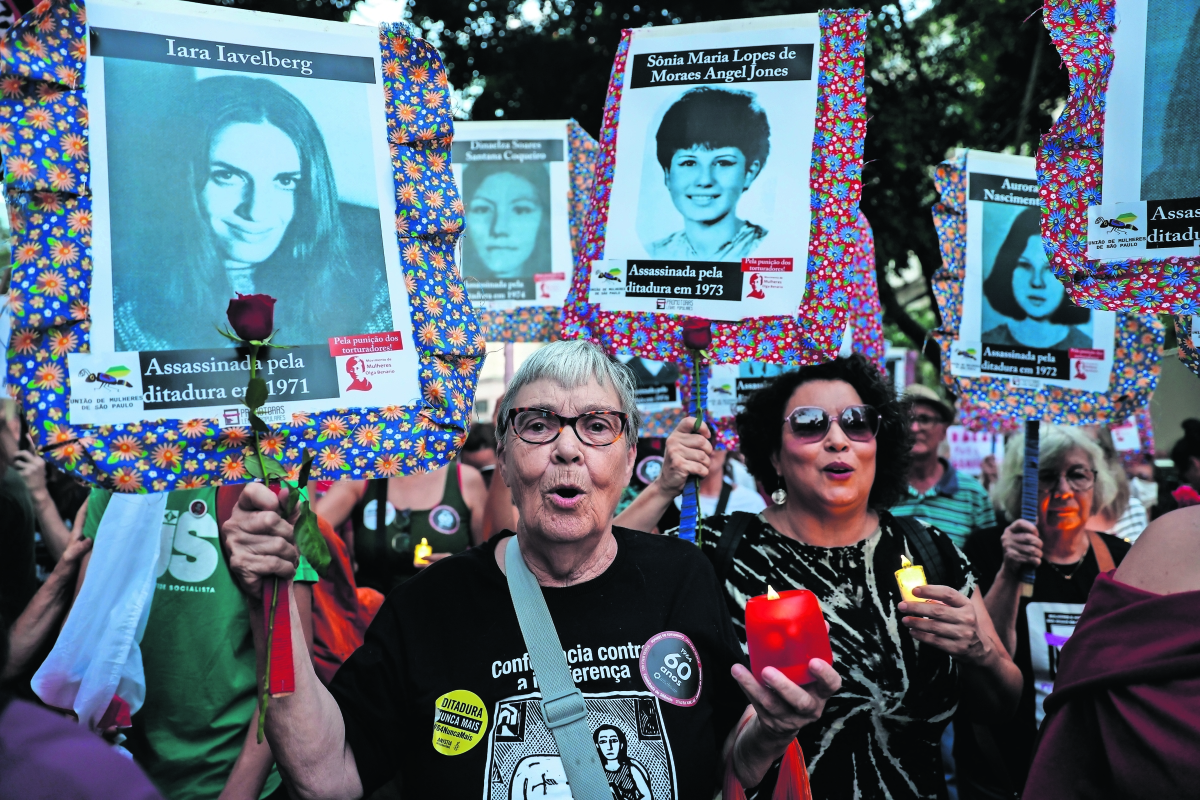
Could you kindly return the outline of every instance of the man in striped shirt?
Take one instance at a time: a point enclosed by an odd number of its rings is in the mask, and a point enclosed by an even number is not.
[[[958,472],[945,459],[939,458],[938,451],[954,419],[955,411],[930,388],[915,383],[904,391],[911,404],[910,423],[914,439],[907,497],[891,509],[893,515],[915,517],[945,532],[961,548],[971,534],[978,530],[994,527],[997,523],[989,496],[981,484],[972,477]]]

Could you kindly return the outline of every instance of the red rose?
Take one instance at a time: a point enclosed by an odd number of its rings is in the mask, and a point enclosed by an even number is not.
[[[271,335],[274,329],[273,320],[273,309],[276,299],[266,294],[243,295],[238,293],[236,299],[230,299],[227,311],[228,320],[236,335],[244,341],[262,341]]]
[[[711,346],[712,340],[711,321],[707,319],[694,317],[687,317],[682,321],[684,347],[694,350],[706,350]]]

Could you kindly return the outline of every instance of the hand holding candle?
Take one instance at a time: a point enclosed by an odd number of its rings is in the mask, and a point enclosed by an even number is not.
[[[832,665],[833,657],[826,624],[818,600],[812,592],[803,589],[777,593],[768,586],[768,594],[752,598],[747,602],[745,619],[752,672],[755,678],[761,680],[763,669],[768,666],[777,668],[794,683],[802,685],[815,681],[807,665],[815,657]]]
[[[902,553],[901,558],[901,569],[894,573],[904,602],[917,603],[927,601],[914,595],[912,590],[918,587],[927,585],[923,566],[914,564]]]
[[[428,558],[432,555],[433,548],[429,544],[426,538],[422,538],[420,543],[415,547],[414,554],[414,566],[427,566],[431,563]]]

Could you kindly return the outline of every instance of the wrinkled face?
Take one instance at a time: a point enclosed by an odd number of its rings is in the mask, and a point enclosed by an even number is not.
[[[485,265],[500,278],[520,278],[525,262],[531,257],[537,244],[538,234],[545,211],[540,202],[535,188],[528,180],[511,173],[498,173],[489,176],[482,182],[469,203],[466,216],[468,239]]]
[[[873,439],[863,442],[850,441],[835,420],[845,407],[864,404],[856,390],[846,382],[835,380],[818,380],[805,382],[797,388],[783,409],[785,417],[798,406],[822,407],[831,418],[829,429],[823,441],[809,444],[802,443],[792,432],[785,418],[779,422],[783,428],[782,445],[779,453],[771,459],[776,471],[783,476],[790,503],[793,496],[801,503],[816,504],[829,509],[845,508],[866,503],[875,479],[877,442]]]
[[[599,735],[597,741],[598,748],[604,759],[608,761],[615,761],[618,757],[620,753],[620,741],[616,732],[610,729],[605,729]]]
[[[917,402],[913,404],[910,420],[910,428],[914,438],[912,450],[913,456],[920,457],[932,453],[936,454],[938,447],[945,438],[949,424],[943,421],[940,411],[936,408],[927,404]]]
[[[1047,319],[1056,311],[1064,299],[1065,291],[1051,270],[1039,236],[1029,236],[1024,250],[1019,258],[1012,276],[1013,295],[1017,303],[1030,318],[1037,320]]]
[[[224,128],[215,138],[210,149],[208,178],[202,191],[202,202],[223,258],[245,264],[256,264],[267,260],[278,248],[295,213],[295,195],[304,178],[300,156],[294,143],[282,130],[268,123],[235,123]]]
[[[1072,487],[1066,478],[1074,471],[1085,470],[1090,471],[1095,469],[1091,459],[1085,451],[1075,449],[1070,451],[1056,468],[1059,474],[1057,486],[1039,485],[1039,529],[1045,531],[1053,530],[1064,533],[1081,529],[1090,517],[1093,510],[1094,487],[1081,491]]]
[[[743,192],[747,190],[761,169],[759,161],[748,164],[740,148],[725,147],[712,150],[699,146],[675,151],[664,177],[665,183],[675,207],[686,220],[711,223],[721,220],[734,211]]]
[[[583,444],[572,428],[566,427],[554,441],[543,444],[532,444],[519,439],[510,427],[497,446],[497,465],[506,484],[511,488],[514,502],[520,513],[520,525],[530,535],[554,543],[569,543],[601,535],[608,530],[618,501],[631,476],[636,453],[625,434],[611,445],[597,447]],[[586,384],[569,390],[550,380],[535,381],[521,388],[513,403],[516,408],[530,407],[548,410],[565,417],[573,417],[592,411],[621,411],[620,400],[613,386],[603,387],[593,378]]]

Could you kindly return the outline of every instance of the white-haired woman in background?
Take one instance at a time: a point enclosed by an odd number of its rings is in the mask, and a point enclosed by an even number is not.
[[[964,549],[975,569],[996,631],[1022,671],[1024,687],[1015,717],[957,737],[956,754],[961,780],[970,796],[980,796],[970,788],[1002,792],[1005,797],[1021,791],[1027,774],[1037,729],[1043,717],[1042,702],[1053,688],[1053,668],[1062,645],[1070,635],[1096,578],[1119,564],[1131,546],[1121,539],[1086,529],[1091,516],[1112,503],[1118,490],[1100,447],[1082,429],[1044,425],[1040,440],[1037,524],[1020,519],[1023,476],[1024,435],[1018,435],[1009,441],[994,500],[1011,523],[972,535]],[[1036,580],[1031,597],[1022,597],[1020,574],[1027,566],[1035,568]]]

